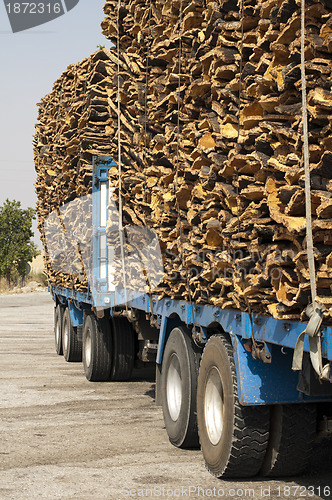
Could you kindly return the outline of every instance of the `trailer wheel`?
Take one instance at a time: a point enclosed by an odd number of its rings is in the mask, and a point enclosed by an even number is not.
[[[209,339],[204,350],[199,371],[197,397],[197,409],[198,429],[201,446],[206,465],[210,472],[217,477],[251,477],[258,473],[262,465],[267,447],[269,431],[269,410],[267,406],[241,406],[238,399],[237,390],[237,380],[232,347],[229,341],[222,335],[214,335]]]
[[[130,379],[133,370],[135,358],[135,333],[130,323],[127,318],[117,317],[111,317],[112,333],[112,365],[110,373],[110,380],[115,381],[125,381]]]
[[[106,318],[98,319],[93,313],[85,316],[83,328],[83,364],[86,377],[89,381],[104,381],[109,379],[111,367],[111,350],[110,346],[111,342],[111,334],[109,322]]]
[[[63,315],[62,330],[62,339],[63,353],[64,357],[67,362],[77,362],[82,361],[82,343],[77,336],[77,332],[76,328],[72,326],[69,309],[67,307]]]
[[[162,406],[165,425],[170,442],[175,446],[183,448],[196,448],[199,446],[197,424],[196,399],[198,370],[199,366],[200,352],[194,345],[190,337],[182,327],[172,329],[165,348],[162,365],[161,380]]]
[[[271,408],[271,418],[269,442],[262,468],[261,473],[265,476],[273,477],[298,475],[304,471],[309,461],[316,433],[316,404],[290,404],[288,405],[276,405]]]
[[[63,354],[62,341],[62,324],[63,320],[64,308],[61,304],[57,304],[57,305],[54,309],[54,325],[55,345],[56,354],[61,355]]]

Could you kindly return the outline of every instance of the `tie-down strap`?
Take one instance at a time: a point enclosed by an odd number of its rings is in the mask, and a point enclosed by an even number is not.
[[[296,371],[302,370],[303,355],[305,335],[307,334],[309,338],[310,356],[312,365],[320,380],[327,380],[331,382],[330,364],[328,363],[323,367],[322,353],[321,348],[321,334],[320,329],[323,318],[323,314],[326,309],[324,305],[315,302],[307,307],[306,313],[309,318],[309,321],[306,328],[299,336],[296,343],[294,351],[292,369]]]

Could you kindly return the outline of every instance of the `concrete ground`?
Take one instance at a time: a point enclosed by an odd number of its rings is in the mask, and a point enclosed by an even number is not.
[[[154,404],[154,377],[151,371],[137,371],[131,381],[126,383],[90,383],[84,377],[82,363],[66,363],[62,357],[55,355],[53,333],[53,305],[48,293],[0,296],[0,500],[51,499],[96,500],[130,498],[272,498],[332,498],[332,457],[331,442],[315,446],[309,473],[301,477],[277,481],[258,478],[253,481],[224,481],[215,479],[205,470],[200,452],[176,449],[169,442],[164,427],[161,409]]]

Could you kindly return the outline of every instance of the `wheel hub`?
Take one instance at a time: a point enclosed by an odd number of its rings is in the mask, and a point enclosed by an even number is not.
[[[57,319],[55,331],[56,337],[56,342],[58,346],[60,342],[60,327],[59,322]]]
[[[170,359],[169,368],[168,368],[166,384],[167,401],[169,413],[173,421],[176,421],[178,418],[180,413],[182,401],[182,383],[180,365],[177,355],[173,353]]]
[[[205,392],[204,405],[204,411],[207,434],[212,444],[215,445],[220,441],[223,429],[223,415],[224,411],[223,392],[222,383],[220,373],[217,367],[212,367],[208,375]]]
[[[65,321],[64,329],[63,334],[63,347],[65,351],[67,351],[69,340],[69,327],[67,321]]]
[[[91,362],[92,345],[91,344],[91,334],[89,329],[86,333],[85,343],[84,344],[85,360],[86,366],[89,367]]]

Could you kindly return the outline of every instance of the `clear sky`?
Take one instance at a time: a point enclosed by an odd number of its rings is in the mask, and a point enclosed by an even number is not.
[[[76,7],[64,15],[48,23],[32,29],[12,34],[4,3],[0,1],[0,111],[1,115],[0,126],[0,206],[7,199],[21,201],[23,207],[35,206],[36,198],[33,184],[35,180],[32,143],[32,138],[37,117],[36,103],[45,95],[51,91],[54,82],[70,63],[78,62],[95,51],[100,44],[110,48],[110,43],[101,33],[100,23],[104,17],[103,10],[104,0],[80,0]],[[39,238],[35,227],[36,243]]]

